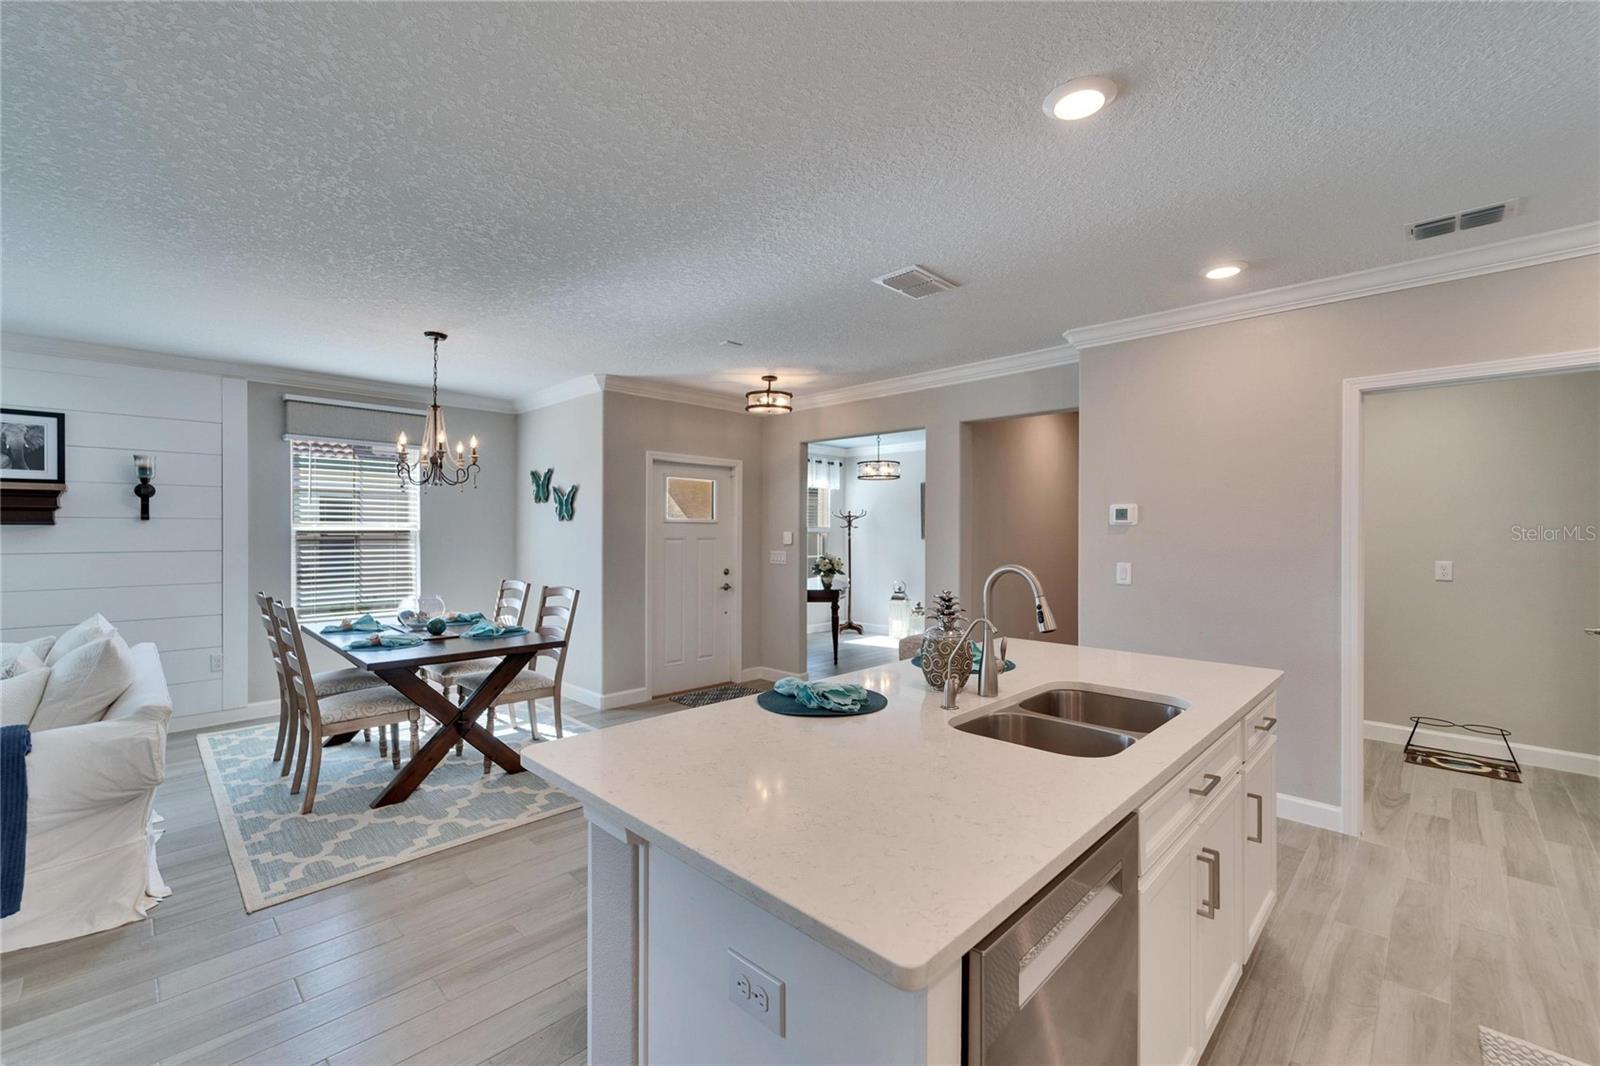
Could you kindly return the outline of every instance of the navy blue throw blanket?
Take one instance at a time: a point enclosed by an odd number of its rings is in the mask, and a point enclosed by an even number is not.
[[[26,725],[0,726],[0,917],[8,917],[20,909],[24,883],[28,793],[25,757],[31,750],[31,733]]]

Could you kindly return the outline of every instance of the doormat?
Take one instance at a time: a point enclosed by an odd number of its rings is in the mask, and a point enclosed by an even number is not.
[[[1521,783],[1521,777],[1517,767],[1505,761],[1458,752],[1428,748],[1413,745],[1404,750],[1405,762],[1416,765],[1426,766],[1514,783]]]
[[[759,690],[740,685],[730,684],[721,684],[680,694],[676,696],[670,697],[671,701],[686,707],[699,707],[758,694]]]
[[[1481,1058],[1484,1066],[1585,1066],[1581,1062],[1527,1041],[1516,1038],[1485,1026],[1479,1026]]]

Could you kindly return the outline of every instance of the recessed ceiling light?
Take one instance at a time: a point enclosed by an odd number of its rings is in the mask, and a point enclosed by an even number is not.
[[[1108,78],[1096,76],[1076,78],[1059,87],[1048,95],[1044,101],[1043,108],[1047,115],[1065,121],[1079,120],[1094,115],[1117,96],[1117,85]]]
[[[1223,280],[1235,277],[1241,273],[1244,265],[1236,263],[1225,263],[1213,266],[1204,271],[1204,277],[1210,280]]]

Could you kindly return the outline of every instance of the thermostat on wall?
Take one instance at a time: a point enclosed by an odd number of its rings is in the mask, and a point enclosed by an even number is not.
[[[1136,525],[1138,521],[1138,504],[1112,504],[1109,510],[1109,521],[1111,526],[1129,526]]]

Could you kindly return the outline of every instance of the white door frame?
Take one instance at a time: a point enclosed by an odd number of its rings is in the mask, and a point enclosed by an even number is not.
[[[1344,379],[1342,397],[1341,501],[1341,685],[1342,745],[1341,768],[1341,830],[1349,835],[1360,835],[1363,816],[1364,632],[1364,590],[1361,535],[1362,401],[1363,395],[1415,387],[1511,378],[1600,366],[1600,348],[1563,352]]]
[[[732,541],[735,594],[730,615],[730,681],[737,682],[742,678],[742,602],[746,577],[742,548],[743,502],[742,460],[647,450],[645,454],[645,478],[644,513],[646,536],[646,568],[643,603],[646,638],[645,678],[647,698],[655,698],[653,616],[650,598],[656,549],[653,532],[655,509],[653,492],[655,467],[661,463],[681,463],[729,469],[732,483]]]

